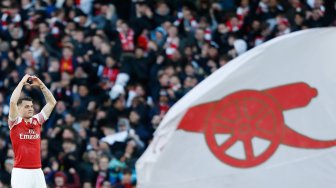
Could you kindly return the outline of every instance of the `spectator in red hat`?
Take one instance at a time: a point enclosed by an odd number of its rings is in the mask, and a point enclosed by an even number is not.
[[[288,20],[287,19],[287,18],[282,17],[278,17],[277,20],[277,29],[276,36],[279,36],[287,34],[291,32],[290,28],[290,24]]]
[[[78,175],[75,169],[71,168],[70,170],[69,168],[69,175],[73,176],[71,178],[72,180],[73,178],[73,183],[68,183],[69,179],[66,174],[66,173],[62,172],[64,171],[59,171],[54,174],[54,184],[55,184],[54,188],[80,188],[80,180]]]

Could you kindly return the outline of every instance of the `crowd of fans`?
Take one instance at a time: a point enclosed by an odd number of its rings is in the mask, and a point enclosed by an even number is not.
[[[41,145],[42,167],[48,186],[74,188],[79,187],[112,188],[130,188],[136,186],[135,163],[151,141],[154,132],[162,119],[172,105],[206,77],[242,53],[272,38],[303,29],[336,25],[335,0],[152,0],[1,0],[0,25],[0,187],[9,187],[11,170],[13,166],[13,151],[10,144],[8,124],[9,99],[14,89],[24,74],[36,75],[43,80],[53,93],[58,103],[52,115],[43,127]],[[34,99],[35,112],[39,112],[44,104],[42,93],[37,89],[26,86],[23,92]]]

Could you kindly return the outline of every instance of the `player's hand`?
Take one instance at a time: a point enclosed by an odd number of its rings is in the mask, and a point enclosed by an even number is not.
[[[35,76],[32,76],[30,77],[31,83],[30,85],[33,86],[39,86],[43,83],[42,82],[39,78]]]
[[[31,76],[27,74],[21,79],[21,82],[25,85],[30,85],[29,80]]]

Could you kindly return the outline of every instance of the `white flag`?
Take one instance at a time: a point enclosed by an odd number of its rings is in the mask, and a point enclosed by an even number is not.
[[[137,163],[138,188],[322,188],[335,188],[336,182],[336,28],[325,28],[323,29],[313,29],[297,32],[276,38],[245,53],[214,73],[198,85],[177,103],[168,113],[155,133],[153,141],[144,154]]]

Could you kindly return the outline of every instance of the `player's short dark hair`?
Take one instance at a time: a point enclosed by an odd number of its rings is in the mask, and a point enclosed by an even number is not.
[[[17,105],[23,104],[21,103],[24,101],[32,101],[33,103],[33,99],[30,97],[27,96],[19,98],[18,103],[17,101]]]

